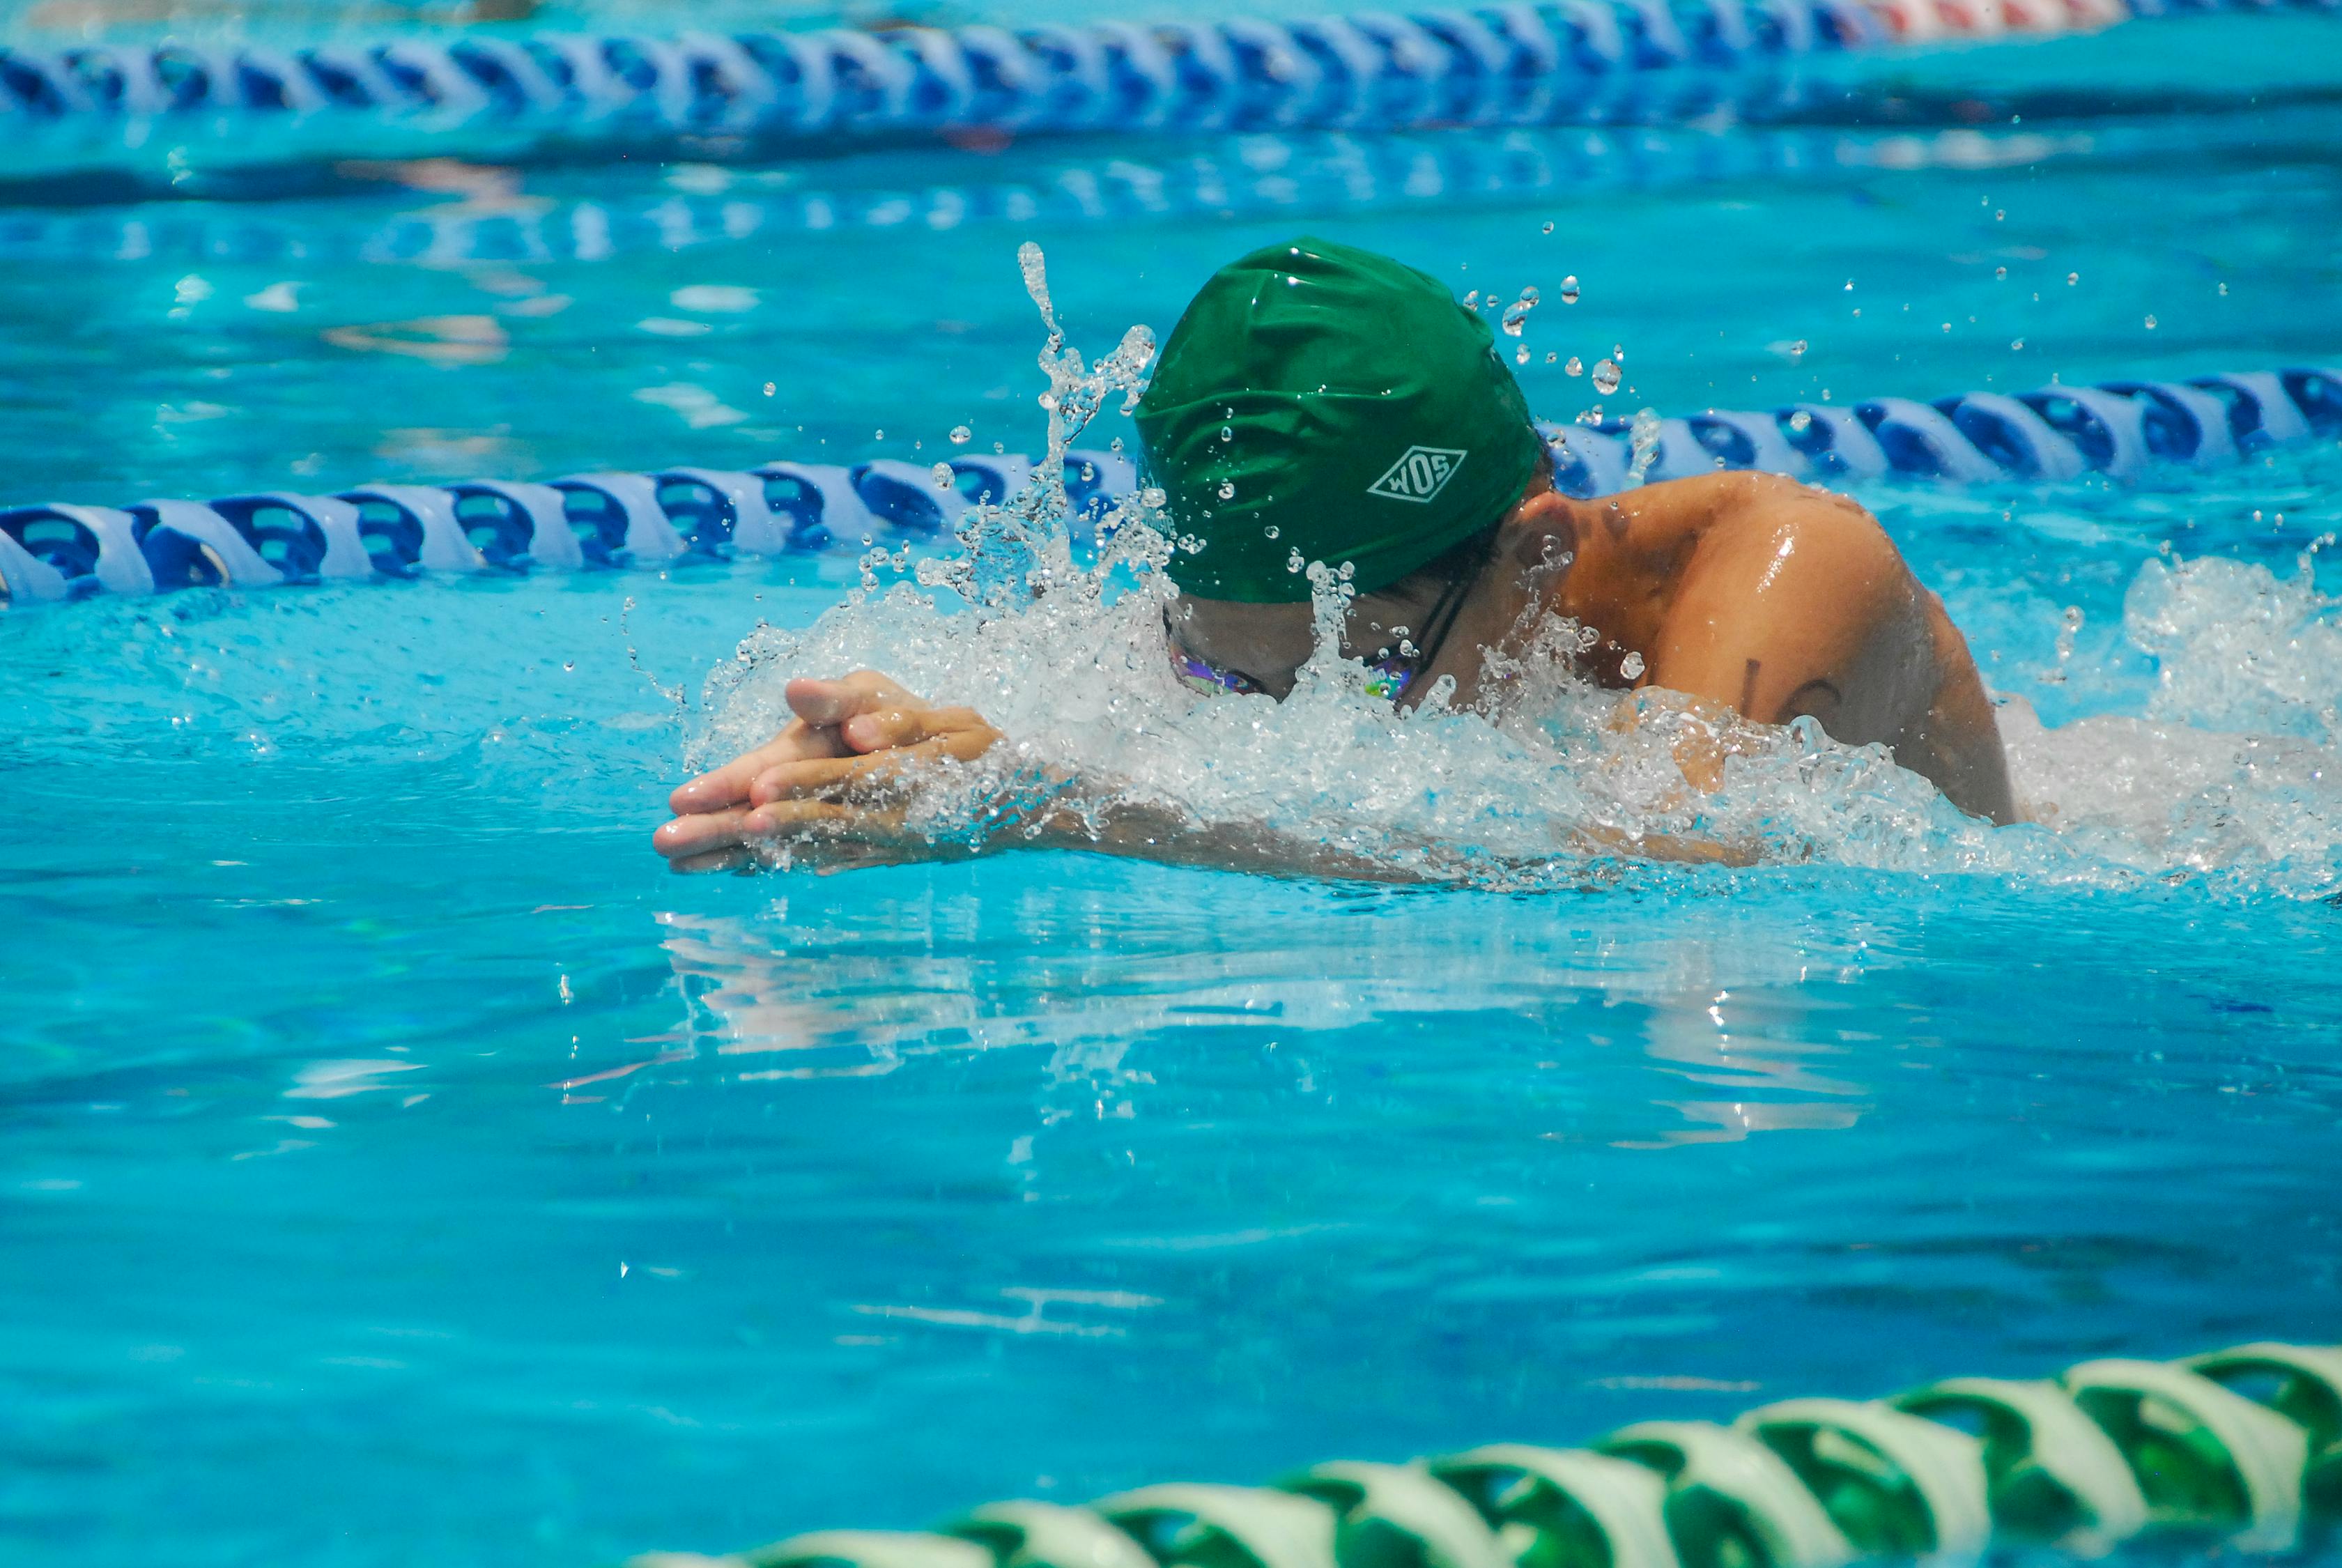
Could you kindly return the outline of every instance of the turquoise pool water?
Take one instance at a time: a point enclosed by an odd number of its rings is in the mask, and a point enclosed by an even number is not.
[[[1331,1454],[1387,1459],[1499,1438],[1568,1442],[1642,1415],[1717,1415],[1793,1392],[1872,1393],[1953,1371],[2032,1375],[2087,1354],[2169,1354],[2255,1336],[2330,1339],[2342,1253],[2342,995],[2331,982],[2342,872],[2342,680],[2327,554],[2342,459],[2331,438],[2221,471],[2162,470],[2138,485],[1862,490],[1967,632],[2007,710],[2021,789],[2058,824],[1987,833],[1845,759],[1755,775],[1730,807],[1797,850],[1786,864],[1697,875],[1564,863],[1524,891],[1363,890],[1029,854],[841,876],[670,877],[646,843],[686,757],[758,723],[794,662],[885,661],[1054,735],[1095,736],[1100,623],[964,630],[898,602],[830,613],[858,579],[851,552],[650,572],[100,600],[0,617],[0,1542],[25,1564],[597,1563],[656,1544],[725,1549],[826,1523],[912,1525],[994,1495],[1079,1499],[1146,1478],[1260,1479]],[[1539,411],[1566,419],[1594,396],[1542,357],[1626,352],[1623,406],[1680,409],[2342,361],[2342,24],[2245,16],[1895,67],[1867,87],[1859,123],[1033,146],[759,166],[368,168],[287,198],[0,208],[0,465],[10,498],[88,500],[791,457],[933,458],[956,424],[1016,451],[1040,445],[1038,327],[1014,253],[1037,240],[1062,316],[1086,351],[1171,319],[1214,265],[1299,227],[1392,249],[1480,288],[1544,287],[1524,379]],[[1366,715],[1302,708],[1233,763],[1216,803],[1342,831],[1338,798],[1396,744]],[[1426,768],[1528,759],[1458,841],[1520,851],[1565,772],[1525,740],[1459,728],[1406,738]],[[1155,209],[1116,196],[1150,170],[1184,196]]]

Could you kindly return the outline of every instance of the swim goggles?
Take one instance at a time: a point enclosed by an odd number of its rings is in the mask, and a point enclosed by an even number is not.
[[[1173,634],[1168,639],[1168,653],[1175,675],[1188,689],[1208,696],[1229,692],[1240,695],[1266,694],[1266,689],[1254,678],[1240,672],[1216,665],[1187,651]],[[1406,690],[1420,665],[1416,659],[1388,653],[1367,663],[1366,695],[1395,701]]]
[[[1401,655],[1386,648],[1366,662],[1366,690],[1369,695],[1396,702],[1421,670],[1430,666],[1446,641],[1463,601],[1494,554],[1496,531],[1493,528],[1453,554],[1446,579],[1429,616],[1422,643],[1412,655]],[[1203,693],[1266,694],[1266,688],[1250,677],[1196,657],[1186,648],[1171,624],[1167,606],[1164,621],[1167,651],[1176,677],[1191,689]]]

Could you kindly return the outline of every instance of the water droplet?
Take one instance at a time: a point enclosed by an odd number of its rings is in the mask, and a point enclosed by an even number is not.
[[[1844,291],[1850,292],[1854,290],[1854,280],[1848,279],[1844,286]]]
[[[1167,503],[1167,495],[1162,488],[1155,487],[1148,487],[1141,490],[1139,498],[1142,506],[1151,509],[1159,509]]]
[[[1557,363],[1559,357],[1557,351],[1548,351],[1545,362],[1548,364]]]
[[[2228,285],[2225,282],[2220,282],[2217,286],[2217,292],[2219,296],[2226,297],[2229,292]]]
[[[1808,350],[1808,340],[1797,339],[1791,344],[1788,353],[1793,362],[1802,357]]]
[[[2025,339],[2019,337],[2013,340],[2010,346],[2012,351],[2022,351],[2025,346]]]
[[[1565,304],[1574,304],[1579,299],[1581,292],[1579,281],[1574,274],[1564,277],[1560,286],[1560,297]]]
[[[2145,329],[2151,330],[2157,329],[2158,325],[2157,317],[2152,314],[2147,314],[2144,319]]]
[[[1994,221],[1998,222],[2005,221],[2006,216],[2005,209],[1996,209],[1994,216]]]
[[[1272,541],[1281,538],[1281,528],[1275,525],[1269,525],[1264,530],[1265,537]]]
[[[776,383],[768,380],[763,387],[763,395],[768,397],[776,396]]]
[[[1501,320],[1502,328],[1506,335],[1516,337],[1522,335],[1526,317],[1539,302],[1539,293],[1534,286],[1524,288],[1516,301],[1505,308]]]
[[[1629,650],[1622,658],[1619,667],[1622,676],[1630,680],[1639,678],[1646,668],[1644,659],[1638,652]]]
[[[1119,455],[1124,449],[1124,438],[1118,436],[1112,438],[1109,443],[1109,451]]]
[[[1219,498],[1224,500],[1232,499],[1236,493],[1236,487],[1232,481],[1223,481],[1218,487],[1217,494]]]
[[[938,490],[950,490],[953,487],[955,477],[954,472],[949,463],[938,461],[932,467],[931,475]]]
[[[2008,268],[2004,265],[1996,268],[1995,276],[1997,279],[2006,279]]]
[[[2078,272],[2069,272],[2066,280],[2069,286],[2078,284]]]
[[[1046,412],[1056,412],[1059,406],[1059,401],[1054,392],[1042,392],[1036,398],[1037,405]]]
[[[955,446],[965,445],[972,439],[973,434],[972,429],[965,424],[955,427],[949,433],[949,439]]]
[[[1554,232],[1556,226],[1552,220],[1546,220],[1542,226],[1542,232],[1547,236]]]
[[[1516,347],[1515,357],[1516,365],[1525,366],[1529,363],[1531,357],[1531,349],[1524,343]]]
[[[1584,367],[1579,357],[1573,355],[1567,359],[1563,367],[1566,375],[1573,377],[1580,376],[1584,373]]]
[[[1592,370],[1592,380],[1596,390],[1606,396],[1614,393],[1621,383],[1622,377],[1620,368],[1613,360],[1606,358],[1597,362]]]
[[[1613,360],[1622,365],[1626,357],[1626,354],[1622,346],[1615,345],[1610,356]]]
[[[885,440],[885,433],[882,427],[875,431],[873,439]]]
[[[1801,409],[1794,412],[1787,422],[1788,429],[1794,434],[1802,434],[1810,428],[1814,419],[1808,411]]]
[[[565,660],[563,667],[565,671],[574,671],[575,666],[574,660]]]
[[[1224,426],[1220,435],[1221,440],[1225,443],[1231,442],[1235,437],[1232,426]]]
[[[1466,308],[1475,309],[1478,308],[1479,296],[1479,291],[1476,288],[1467,292],[1463,303]]]

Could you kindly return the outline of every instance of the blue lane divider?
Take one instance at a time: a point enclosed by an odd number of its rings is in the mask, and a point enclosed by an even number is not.
[[[295,118],[362,112],[444,125],[485,122],[820,140],[917,131],[1272,128],[1541,122],[1571,117],[1578,91],[1597,79],[1686,66],[1728,67],[1918,38],[2038,34],[2103,25],[2135,10],[2197,9],[2244,0],[1563,0],[1400,15],[1376,10],[1286,23],[1252,18],[1156,25],[923,28],[638,35],[423,36],[281,49],[254,45],[77,45],[56,50],[0,49],[0,124],[7,117],[129,121],[232,115]]]
[[[448,572],[567,570],[660,564],[692,556],[773,555],[945,535],[971,506],[1000,501],[1026,486],[1035,459],[1015,456],[962,456],[933,467],[885,459],[847,467],[776,461],[739,471],[683,466],[647,473],[586,472],[540,483],[474,478],[444,486],[375,483],[322,497],[275,490],[204,501],[150,499],[118,508],[55,502],[0,508],[0,598],[15,605],[207,586],[245,588]],[[2067,482],[2091,471],[2129,480],[2157,463],[2222,466],[2271,447],[2342,433],[2342,368],[2301,367],[2164,381],[2135,380],[1950,397],[1929,403],[1886,397],[1848,406],[1801,403],[1767,411],[1715,410],[1658,420],[1648,435],[1647,482],[1738,468],[1840,482],[1902,476],[1965,484]],[[1544,427],[1560,489],[1577,498],[1610,493],[1632,483],[1636,456],[1632,422],[1611,420]],[[1092,528],[1140,482],[1134,462],[1117,452],[1077,449],[1065,457],[1065,482],[1078,521]]]

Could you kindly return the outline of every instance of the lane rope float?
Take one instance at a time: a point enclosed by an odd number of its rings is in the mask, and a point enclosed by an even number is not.
[[[1728,68],[1905,42],[2048,35],[2104,27],[2133,15],[2218,8],[2268,9],[2252,0],[1565,0],[1402,15],[1376,10],[1285,23],[1261,19],[1007,29],[993,26],[641,35],[413,36],[281,48],[254,44],[87,45],[55,50],[0,49],[0,119],[132,123],[235,116],[292,121],[368,114],[431,125],[523,124],[616,135],[643,131],[826,140],[938,131],[1186,130],[1536,123],[1569,118],[1590,84],[1685,67]],[[2333,9],[2338,0],[2270,0],[2307,9]]]
[[[1076,1507],[1026,1500],[986,1504],[929,1533],[826,1530],[727,1557],[658,1552],[633,1559],[628,1568],[1831,1568],[1882,1557],[1959,1568],[1995,1550],[2044,1548],[2094,1558],[2134,1539],[2261,1553],[2314,1552],[2332,1543],[2342,1519],[2342,1347],[2257,1342],[2174,1362],[2096,1359],[2044,1382],[1953,1377],[1885,1400],[1794,1399],[1757,1407],[1729,1423],[1660,1420],[1624,1427],[1583,1450],[1504,1443],[1404,1464],[1343,1461],[1319,1465],[1263,1488],[1176,1483],[1137,1488]]]
[[[237,588],[488,571],[571,570],[667,564],[686,557],[756,556],[934,538],[950,531],[970,507],[1002,502],[1024,488],[1036,468],[1030,457],[963,455],[930,466],[881,459],[847,467],[776,460],[737,471],[685,465],[646,472],[584,472],[541,482],[476,478],[445,485],[365,484],[325,496],[268,490],[204,500],[151,498],[119,507],[54,502],[0,508],[0,597],[12,606],[219,585]],[[1581,498],[1724,468],[1845,482],[1901,477],[1962,484],[2067,483],[2093,472],[2128,481],[2164,463],[2220,467],[2269,448],[2342,433],[2342,368],[2297,367],[2196,377],[2049,386],[2017,394],[1979,392],[1927,402],[1886,397],[1847,406],[1804,402],[1770,409],[1543,426],[1560,489]],[[1093,528],[1139,486],[1136,464],[1119,452],[1082,448],[1066,454],[1064,477],[1076,527]]]

